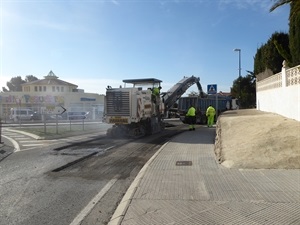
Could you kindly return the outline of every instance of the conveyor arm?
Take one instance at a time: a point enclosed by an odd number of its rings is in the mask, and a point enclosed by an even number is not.
[[[190,77],[185,77],[181,80],[169,90],[167,91],[169,92],[164,93],[162,97],[164,101],[165,106],[165,110],[168,111],[174,104],[186,91],[189,87],[196,83],[197,86],[199,91],[199,94],[202,98],[205,94],[202,89],[202,87],[200,83],[200,78],[199,78],[192,76]]]

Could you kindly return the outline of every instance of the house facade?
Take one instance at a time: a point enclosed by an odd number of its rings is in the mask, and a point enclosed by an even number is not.
[[[102,95],[91,93],[86,93],[82,90],[78,89],[76,85],[59,79],[51,70],[49,74],[42,79],[22,84],[22,92],[6,92],[0,93],[0,115],[3,121],[8,120],[10,112],[12,108],[26,108],[38,113],[43,114],[57,106],[61,106],[67,109],[67,112],[87,112],[90,119],[101,119],[104,111],[104,95]]]

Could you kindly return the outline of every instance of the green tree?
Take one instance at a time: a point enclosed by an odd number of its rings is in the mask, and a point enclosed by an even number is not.
[[[281,6],[286,4],[290,4],[291,6],[290,16],[294,16],[294,14],[300,11],[300,1],[298,0],[278,0],[271,6],[270,11],[270,12],[274,11],[276,9]]]
[[[256,101],[256,78],[254,74],[254,72],[248,71],[247,70],[248,74],[244,77],[240,77],[235,80],[234,79],[233,86],[231,89],[231,95],[234,97],[239,99],[241,109],[242,108],[251,108],[255,107]]]
[[[9,91],[14,92],[20,92],[22,91],[22,87],[21,84],[26,83],[21,77],[22,76],[18,76],[16,77],[10,78],[12,79],[8,82],[6,84],[9,89]]]
[[[254,74],[258,74],[265,71],[267,68],[273,71],[273,73],[277,73],[281,71],[282,65],[283,60],[287,60],[279,52],[278,44],[282,48],[281,51],[285,51],[287,56],[288,54],[289,56],[289,38],[288,34],[280,32],[275,32],[269,39],[266,44],[262,45],[258,50],[257,48],[257,52],[254,58]]]
[[[32,75],[28,75],[25,77],[25,81],[26,83],[38,80],[38,78]]]
[[[295,66],[300,65],[300,0],[296,0],[298,1],[293,1],[291,4],[291,12],[289,20],[290,21],[289,26],[290,46],[289,44],[292,60],[292,65],[290,66]]]
[[[239,98],[240,82],[242,78],[243,77],[239,77],[233,81],[233,86],[231,88],[231,96],[235,98]]]
[[[2,91],[5,92],[9,92],[9,91],[6,87],[2,87]]]
[[[276,3],[273,4],[270,9],[270,12],[274,11],[275,9],[281,6],[287,4],[291,4],[289,3],[293,2],[293,0],[277,0]]]
[[[8,82],[6,84],[8,88],[8,90],[6,87],[2,87],[3,92],[15,92],[22,91],[22,86],[20,85],[26,83],[31,82],[37,80],[38,80],[38,78],[32,75],[28,75],[24,78],[26,79],[24,81],[21,76],[14,77]]]
[[[270,9],[270,13],[276,9],[281,6],[286,4],[290,4],[289,26],[289,47],[290,55],[288,58],[286,52],[280,50],[283,50],[277,42],[277,46],[280,52],[284,58],[288,61],[288,65],[291,66],[295,66],[300,64],[300,0],[277,0],[272,6]]]

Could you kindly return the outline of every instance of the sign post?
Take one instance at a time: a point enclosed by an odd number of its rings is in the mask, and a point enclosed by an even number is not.
[[[43,115],[44,114],[56,115],[56,134],[58,134],[58,115],[62,114],[67,110],[64,107],[60,106],[46,106],[43,111]],[[46,134],[46,120],[44,117],[44,131]]]
[[[210,84],[208,85],[207,86],[207,93],[210,94],[215,94],[216,96],[216,120],[218,117],[218,99],[217,88],[217,84]]]
[[[1,134],[2,126],[1,117],[0,119],[0,144],[4,144],[3,143],[1,140]]]
[[[67,110],[64,107],[60,106],[46,106],[44,109],[44,114],[58,115],[63,113]]]

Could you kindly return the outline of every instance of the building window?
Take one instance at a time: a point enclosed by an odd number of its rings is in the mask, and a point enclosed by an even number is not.
[[[57,85],[56,89],[58,93],[59,91],[60,90],[58,86]]]
[[[46,86],[43,86],[43,91],[46,92]]]
[[[55,86],[52,86],[52,92],[55,92]]]
[[[42,92],[42,86],[39,86],[39,92]]]
[[[38,90],[38,87],[36,85],[34,88],[35,92],[39,91]]]
[[[64,87],[61,87],[61,92],[64,92]]]

